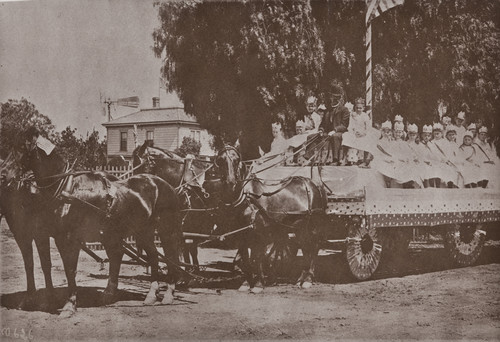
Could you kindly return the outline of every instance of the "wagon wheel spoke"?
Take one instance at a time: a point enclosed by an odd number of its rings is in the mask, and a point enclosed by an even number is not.
[[[460,266],[468,266],[474,264],[477,260],[484,246],[486,233],[482,229],[481,231],[482,225],[478,224],[457,224],[453,225],[449,225],[444,228],[443,237],[443,241],[446,252],[452,259],[454,263]]]
[[[348,227],[348,237],[351,238],[347,243],[346,248],[346,255],[347,265],[351,274],[358,280],[365,280],[371,277],[376,270],[380,262],[382,253],[382,246],[377,235],[376,229],[372,228],[356,226],[352,226]]]
[[[295,243],[287,238],[288,239],[278,240],[268,245],[266,256],[266,276],[270,281],[274,281],[280,277],[290,277],[296,258],[298,249],[295,245]]]

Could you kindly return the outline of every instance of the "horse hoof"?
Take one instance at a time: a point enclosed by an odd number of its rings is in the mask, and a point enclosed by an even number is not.
[[[72,317],[75,313],[76,311],[76,307],[74,303],[68,302],[67,302],[61,311],[59,315],[59,318],[64,319]]]
[[[156,301],[157,300],[156,295],[152,295],[148,294],[145,299],[143,303],[143,305],[148,305],[146,306],[153,305],[154,305]]]
[[[241,292],[248,292],[250,290],[250,286],[248,282],[246,281],[239,287],[238,291]]]
[[[263,287],[254,287],[250,289],[250,292],[254,294],[258,294],[262,293],[263,289]]]
[[[162,303],[164,305],[172,305],[174,301],[174,297],[172,293],[166,293],[163,298]]]
[[[148,293],[143,303],[145,305],[152,305],[156,302],[157,298],[157,295],[159,291],[159,285],[157,281],[155,281],[151,283],[149,292]]]
[[[74,311],[68,310],[64,310],[59,314],[59,318],[62,319],[66,319],[72,317],[75,313]]]
[[[306,281],[301,285],[302,290],[303,289],[308,289],[312,287],[312,282]]]

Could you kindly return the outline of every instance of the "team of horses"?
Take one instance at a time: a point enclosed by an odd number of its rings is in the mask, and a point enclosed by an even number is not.
[[[270,185],[254,176],[243,162],[237,148],[227,146],[220,150],[214,162],[182,157],[145,144],[137,148],[133,153],[134,173],[129,179],[121,180],[104,172],[73,170],[63,158],[56,147],[47,151],[29,137],[25,146],[19,151],[13,151],[1,165],[2,179],[0,198],[0,207],[22,253],[27,277],[27,294],[22,306],[31,306],[36,291],[34,282],[32,240],[36,243],[45,277],[45,283],[49,298],[53,290],[49,238],[53,237],[62,259],[68,283],[68,296],[59,316],[66,317],[75,314],[77,301],[77,287],[75,278],[79,253],[84,243],[98,241],[103,244],[109,259],[109,276],[107,286],[102,294],[103,304],[110,303],[117,293],[119,273],[124,251],[122,245],[124,238],[132,235],[136,238],[137,246],[146,252],[151,271],[151,286],[143,304],[150,305],[161,299],[159,281],[164,280],[168,287],[162,299],[162,304],[171,304],[174,300],[175,285],[181,272],[180,254],[184,255],[184,261],[198,265],[196,244],[184,246],[183,231],[208,235],[214,234],[214,227],[219,235],[237,230],[238,256],[245,279],[239,290],[257,293],[263,291],[265,280],[266,249],[270,242],[277,244],[287,239],[289,232],[293,232],[304,255],[304,266],[297,284],[304,289],[310,287],[313,281],[315,259],[327,225],[326,209],[326,196],[322,188],[309,179],[301,177],[291,177]],[[168,269],[166,276],[159,270],[159,255],[154,242],[155,230],[160,238],[164,254],[162,258]],[[217,177],[205,177],[209,168]],[[55,310],[48,299],[46,308]]]

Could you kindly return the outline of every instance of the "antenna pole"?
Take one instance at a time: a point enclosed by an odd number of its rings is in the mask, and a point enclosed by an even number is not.
[[[110,112],[112,103],[113,103],[110,99],[109,97],[108,99],[103,102],[107,105],[108,113],[108,122],[111,121],[111,116]]]

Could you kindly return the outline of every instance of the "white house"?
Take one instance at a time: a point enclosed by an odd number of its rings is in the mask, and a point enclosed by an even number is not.
[[[173,151],[181,146],[184,137],[189,136],[201,143],[201,148],[200,155],[205,156],[213,156],[214,152],[211,146],[212,137],[206,130],[202,129],[193,116],[187,115],[182,107],[171,107],[163,108],[159,107],[159,102],[157,98],[153,98],[153,108],[144,109],[102,124],[107,130],[107,149],[108,159],[121,156],[130,161],[134,148],[143,144],[145,140],[151,140],[155,147]],[[136,131],[137,137],[133,136]]]

